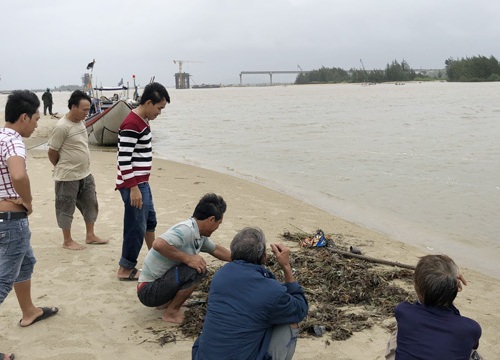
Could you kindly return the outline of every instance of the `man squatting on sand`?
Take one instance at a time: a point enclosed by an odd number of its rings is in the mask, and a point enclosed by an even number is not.
[[[290,262],[290,250],[281,244],[271,244],[271,249],[284,274],[284,283],[278,282],[275,277],[264,265],[267,260],[265,236],[261,230],[256,228],[245,228],[235,235],[230,246],[232,261],[221,268],[214,274],[209,290],[207,311],[202,331],[192,348],[192,360],[244,359],[259,360],[263,359],[286,360],[293,359],[299,330],[297,323],[304,319],[308,311],[308,306],[303,289],[294,279]]]
[[[26,327],[58,313],[58,307],[37,307],[33,304],[31,296],[31,278],[36,260],[30,243],[31,233],[29,227],[28,217],[32,212],[32,197],[29,178],[26,166],[26,147],[21,137],[30,137],[37,126],[37,122],[40,117],[39,110],[40,102],[35,93],[26,90],[12,92],[8,97],[5,109],[5,123],[4,128],[0,128],[0,288],[0,304],[2,304],[13,286],[22,312],[22,317],[18,324],[22,327]],[[14,359],[14,354],[8,354],[0,353],[0,360]]]
[[[445,255],[428,255],[421,258],[416,267],[414,275],[414,285],[418,299],[417,303],[402,302],[395,307],[395,315],[397,322],[397,329],[392,335],[387,347],[386,354],[386,360],[413,360],[417,359],[428,360],[443,360],[447,359],[460,360],[481,360],[482,358],[476,351],[479,345],[479,339],[481,335],[481,327],[476,321],[460,315],[459,311],[453,304],[458,292],[462,290],[462,284],[467,285],[464,277],[460,274],[457,266],[452,259]]]
[[[116,276],[121,280],[137,280],[139,272],[136,268],[138,256],[145,240],[149,250],[155,239],[155,230],[157,223],[152,194],[149,184],[149,180],[152,164],[152,136],[149,121],[154,120],[170,101],[169,94],[163,85],[153,82],[146,86],[141,97],[139,106],[131,112],[124,120],[119,130],[118,152],[117,159],[118,165],[116,187],[120,192],[124,205],[124,220],[122,254],[119,263],[119,268]]]
[[[57,222],[63,233],[63,248],[73,250],[81,250],[86,248],[72,239],[71,228],[75,207],[79,209],[82,214],[86,227],[86,244],[105,244],[109,241],[100,238],[94,234],[94,227],[98,214],[98,203],[94,178],[90,171],[90,153],[88,145],[88,136],[84,121],[88,114],[91,102],[91,98],[81,90],[76,90],[71,94],[68,104],[69,112],[56,123],[48,143],[48,158],[54,166],[53,177],[55,181],[55,205]]]
[[[219,227],[223,220],[223,216],[226,210],[226,204],[222,197],[215,194],[210,193],[203,196],[195,208],[192,217],[173,226],[160,236],[155,239],[151,248],[145,258],[137,287],[138,298],[145,305],[149,307],[159,307],[165,309],[162,316],[163,321],[181,324],[184,319],[184,315],[181,307],[193,292],[197,286],[206,275],[206,262],[199,252],[207,252],[219,260],[230,261],[231,257],[229,250],[215,243],[209,238]]]

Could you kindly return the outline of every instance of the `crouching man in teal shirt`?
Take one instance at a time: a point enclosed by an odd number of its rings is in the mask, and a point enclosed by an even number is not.
[[[173,226],[160,236],[156,238],[144,261],[143,267],[139,277],[137,289],[139,300],[148,307],[161,307],[165,309],[162,316],[163,321],[180,324],[185,319],[181,306],[189,297],[206,274],[206,262],[199,252],[206,252],[223,261],[230,261],[231,257],[228,249],[214,243],[209,237],[221,225],[226,208],[226,204],[222,197],[211,193],[202,197],[195,209],[192,217]]]

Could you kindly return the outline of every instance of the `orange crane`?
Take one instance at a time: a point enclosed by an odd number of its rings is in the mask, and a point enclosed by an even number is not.
[[[194,63],[198,63],[201,61],[195,61],[177,60],[173,60],[174,65],[175,64],[179,64],[179,84],[180,88],[184,88],[183,76],[182,67],[183,63],[189,63],[187,62]]]

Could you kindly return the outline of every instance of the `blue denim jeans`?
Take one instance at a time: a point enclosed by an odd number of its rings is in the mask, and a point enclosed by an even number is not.
[[[145,182],[138,185],[140,192],[141,190],[143,204],[141,209],[131,206],[130,201],[130,189],[123,188],[119,189],[124,203],[124,218],[123,237],[122,254],[119,265],[127,269],[133,269],[137,264],[137,259],[143,244],[146,231],[151,232],[155,230],[157,222],[154,207],[153,200],[149,183]]]
[[[0,220],[0,305],[4,300],[12,289],[14,283],[30,280],[36,261],[30,242],[31,233],[29,227],[28,218],[14,220]]]

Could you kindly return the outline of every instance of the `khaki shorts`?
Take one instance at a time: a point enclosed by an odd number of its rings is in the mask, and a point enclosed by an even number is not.
[[[75,208],[78,208],[84,219],[85,223],[96,223],[98,212],[98,205],[95,187],[95,182],[93,176],[90,175],[83,179],[72,181],[56,181],[55,184],[55,201],[56,217],[58,225],[61,229],[70,229],[72,222]]]

